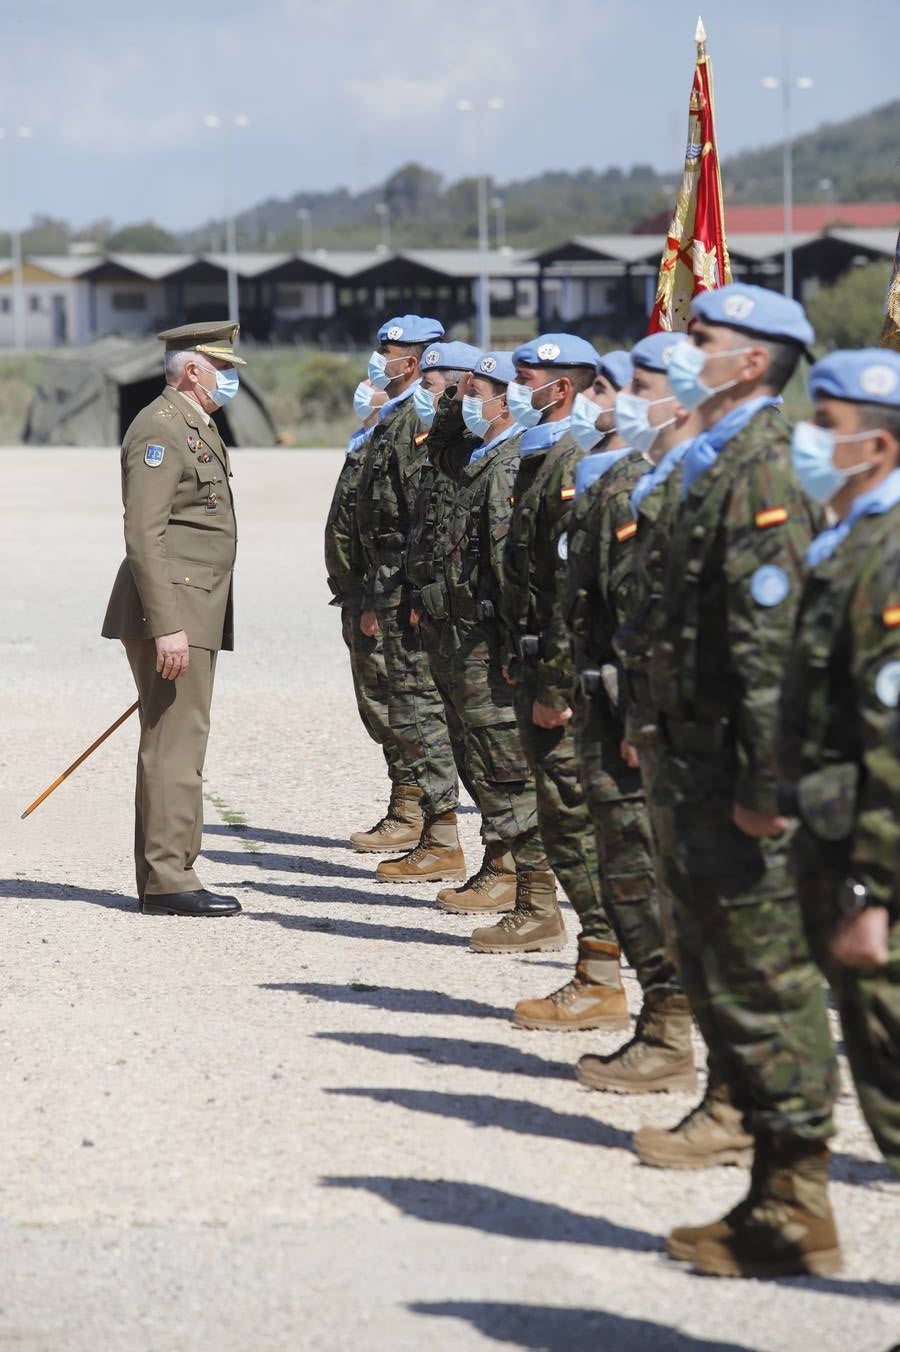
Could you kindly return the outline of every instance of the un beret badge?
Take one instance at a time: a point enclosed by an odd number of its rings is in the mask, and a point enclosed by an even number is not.
[[[387,339],[391,341],[397,341],[403,337],[403,330],[401,326],[393,325],[386,332]]]
[[[544,343],[539,346],[537,350],[538,358],[544,361],[554,361],[560,356],[560,347],[554,343]]]
[[[495,358],[489,356],[483,358],[479,364],[479,368],[482,373],[488,375],[495,371],[497,366],[497,362]]]
[[[886,365],[876,364],[865,368],[861,373],[859,379],[861,390],[866,394],[874,397],[879,396],[884,397],[893,393],[899,381],[896,372]]]
[[[736,320],[745,320],[753,313],[756,303],[752,298],[738,294],[725,297],[722,303],[722,312],[725,317]]]
[[[425,355],[425,364],[430,367],[436,366],[440,359],[440,351],[436,348],[430,348]]]

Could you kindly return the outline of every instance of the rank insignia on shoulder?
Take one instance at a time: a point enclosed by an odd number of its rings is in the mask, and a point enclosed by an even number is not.
[[[636,535],[638,529],[638,525],[636,521],[632,521],[617,529],[615,533],[617,540],[621,543],[626,541]]]
[[[574,499],[575,495],[575,487],[574,486],[564,487],[561,491],[561,499],[564,501],[568,501]]]
[[[791,583],[788,574],[776,565],[763,565],[755,570],[750,581],[750,588],[753,599],[760,606],[772,608],[781,604],[790,593]]]
[[[163,462],[165,451],[164,446],[157,444],[147,444],[145,451],[144,460],[147,465],[153,467],[157,467]]]
[[[892,628],[900,626],[900,606],[887,607],[883,612],[882,617],[885,627]]]
[[[757,528],[764,529],[785,523],[789,518],[789,512],[783,507],[775,507],[758,511],[755,516],[755,523]]]
[[[418,448],[426,442],[428,437],[428,432],[423,432],[416,435],[415,440],[415,446]]]

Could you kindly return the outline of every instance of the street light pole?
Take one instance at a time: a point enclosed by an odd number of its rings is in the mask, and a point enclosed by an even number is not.
[[[236,223],[233,206],[233,129],[248,127],[250,119],[246,114],[238,114],[224,121],[218,115],[210,114],[204,118],[205,125],[214,130],[223,129],[223,194],[224,198],[227,292],[228,319],[239,323],[239,290],[237,266],[237,246]]]
[[[391,239],[390,232],[390,208],[387,202],[382,201],[375,205],[375,212],[380,217],[381,223],[381,240],[380,247],[383,252],[389,252]]]
[[[301,226],[302,248],[303,252],[311,252],[311,213],[309,209],[305,207],[297,208],[297,216]]]
[[[17,142],[31,138],[32,132],[28,126],[20,126],[7,133],[5,129],[0,129],[0,140],[6,139],[9,134],[10,145],[9,197],[13,216],[10,230],[12,265],[12,312],[13,346],[18,351],[25,349],[26,329],[26,317],[23,266],[22,228],[19,216],[17,158]]]
[[[783,293],[791,299],[794,295],[793,234],[793,154],[791,119],[791,89],[810,89],[814,81],[809,77],[798,77],[793,80],[786,75],[782,77],[768,76],[762,79],[763,88],[780,89],[782,93],[783,127],[783,188],[784,240]]]
[[[495,229],[496,239],[496,247],[499,252],[506,248],[506,236],[505,205],[503,197],[499,195],[495,195],[491,200],[491,205],[495,213],[496,225]]]
[[[478,270],[476,301],[476,344],[483,350],[490,348],[490,297],[488,251],[488,185],[487,181],[484,116],[487,111],[500,111],[504,105],[501,99],[494,98],[482,103],[474,103],[469,100],[462,100],[457,103],[458,112],[474,114],[476,138],[477,174]]]

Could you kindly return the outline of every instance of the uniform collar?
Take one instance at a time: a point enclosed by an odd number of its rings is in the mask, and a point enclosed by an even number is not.
[[[182,409],[188,421],[197,427],[201,423],[208,428],[212,422],[212,416],[205,411],[197,400],[183,391],[178,390],[171,386],[166,386],[167,394],[174,397],[187,407]]]
[[[481,460],[494,449],[505,441],[521,432],[521,428],[514,423],[490,441],[479,446],[474,449],[469,459],[469,466]]]
[[[522,436],[520,444],[520,452],[522,457],[550,448],[558,442],[565,434],[569,430],[571,419],[565,418],[552,422],[544,423],[525,430]]]
[[[806,553],[806,561],[809,567],[814,567],[830,558],[849,535],[857,521],[864,517],[883,514],[891,510],[900,503],[900,468],[893,471],[880,485],[855,499],[846,518],[823,532],[813,540]]]
[[[606,451],[594,452],[582,458],[575,467],[575,497],[578,498],[611,469],[614,464],[631,452],[631,447],[624,447]]]
[[[637,512],[641,502],[657,488],[665,483],[682,462],[690,448],[692,439],[690,437],[664,454],[658,463],[646,474],[642,476],[635,488],[631,500],[633,510]]]
[[[420,380],[416,380],[404,391],[400,394],[389,400],[381,407],[378,422],[380,424],[397,408],[406,401],[411,398],[415,390],[420,383]]]
[[[763,395],[749,399],[732,409],[709,429],[694,438],[683,460],[682,477],[682,494],[686,498],[693,483],[709,469],[725,446],[748,426],[754,417],[766,408],[778,406],[783,402],[780,396]]]

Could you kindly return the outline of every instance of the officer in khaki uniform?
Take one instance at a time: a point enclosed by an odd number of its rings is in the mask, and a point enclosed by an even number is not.
[[[246,364],[232,351],[238,325],[218,322],[184,326],[159,334],[166,344],[166,389],[137,416],[125,434],[121,456],[126,556],[115,580],[102,629],[103,636],[122,640],[138,691],[141,728],[135,800],[135,860],[138,897],[144,914],[207,916],[235,914],[242,909],[235,898],[206,892],[193,870],[203,837],[202,780],[217,652],[233,648],[232,577],[237,539],[228,453],[211,416],[239,387],[235,366]]]

